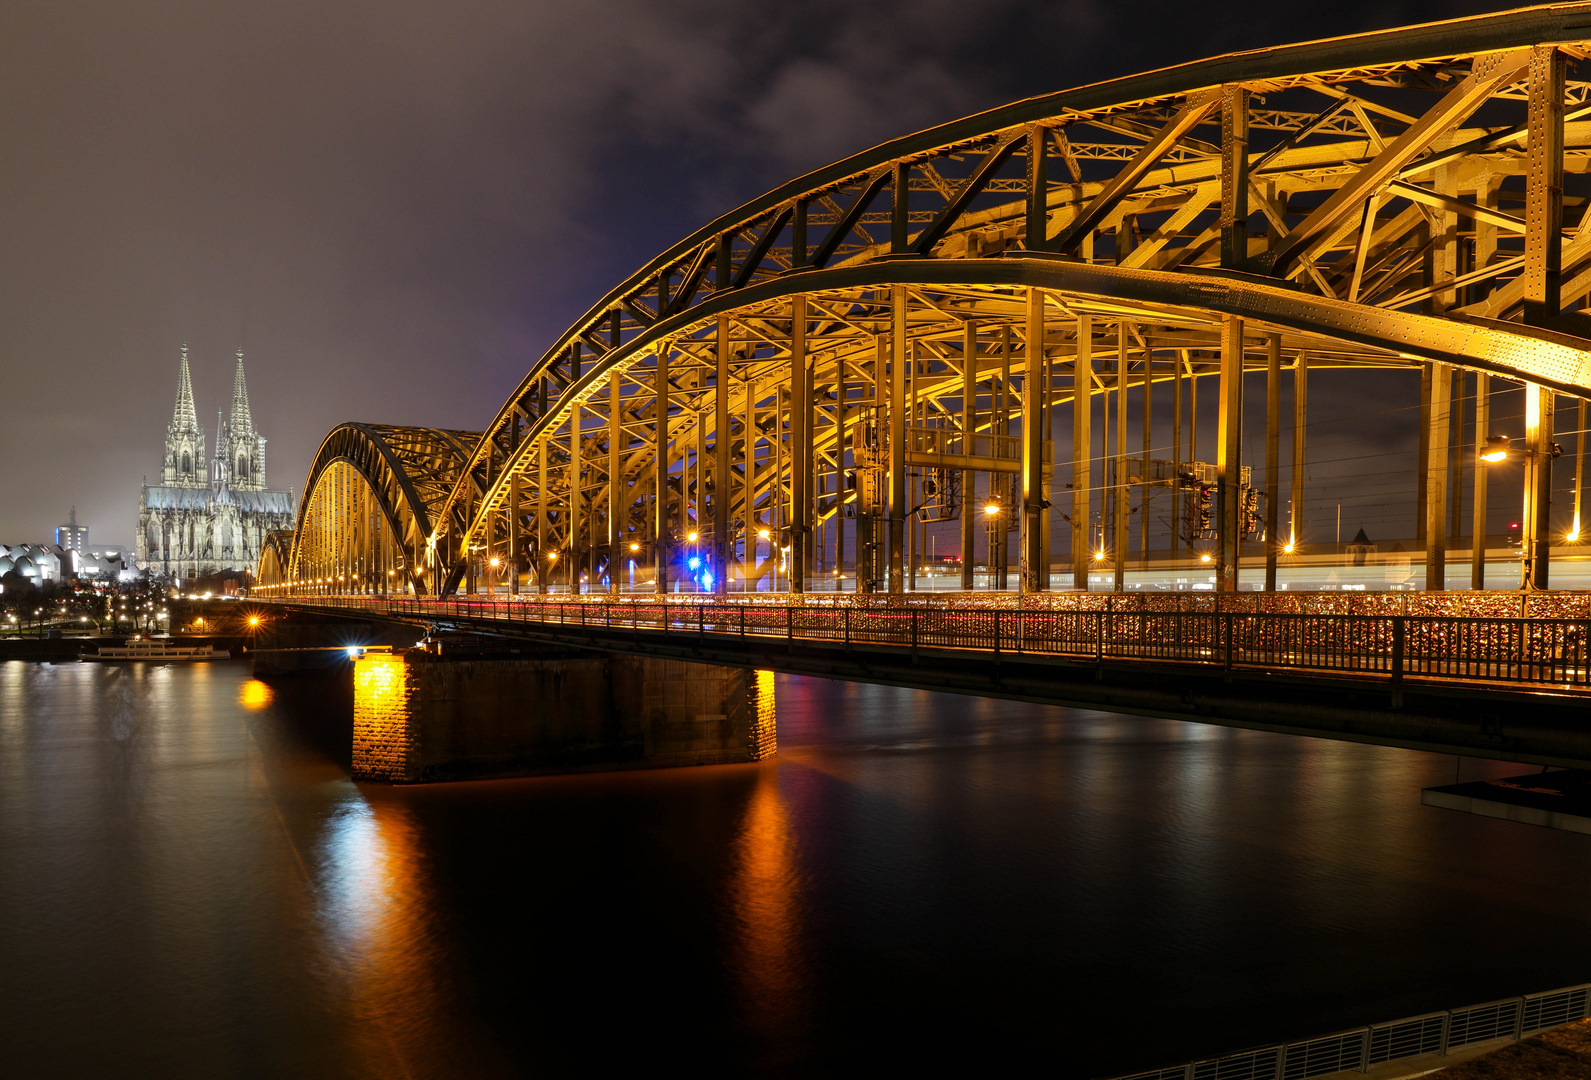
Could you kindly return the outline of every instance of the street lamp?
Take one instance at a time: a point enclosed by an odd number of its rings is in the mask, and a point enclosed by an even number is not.
[[[1511,438],[1505,435],[1488,436],[1485,447],[1479,455],[1481,461],[1488,463],[1497,463],[1506,460],[1510,452]]]

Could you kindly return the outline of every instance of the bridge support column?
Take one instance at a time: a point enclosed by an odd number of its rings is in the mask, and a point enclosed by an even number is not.
[[[537,650],[533,656],[452,656],[415,649],[388,654],[369,653],[354,664],[353,772],[355,779],[401,783],[757,761],[773,755],[776,748],[772,673],[649,658],[608,656],[573,650]]]
[[[718,595],[726,595],[730,570],[729,512],[731,495],[729,417],[729,372],[730,360],[729,319],[721,315],[717,322],[716,380],[714,394],[714,428],[715,450],[713,466],[713,592]]]
[[[809,538],[811,526],[811,512],[813,392],[811,371],[806,353],[806,297],[797,295],[792,302],[791,361],[791,458],[790,496],[791,548],[789,559],[789,591],[797,595],[806,591],[809,566]]]
[[[1225,316],[1221,328],[1220,393],[1218,420],[1218,469],[1217,530],[1218,542],[1217,589],[1223,592],[1238,592],[1240,578],[1239,569],[1242,535],[1241,435],[1243,402],[1243,320]]]
[[[1072,461],[1073,471],[1071,509],[1073,588],[1087,592],[1091,555],[1091,470],[1092,448],[1090,428],[1092,411],[1093,371],[1092,344],[1093,325],[1091,314],[1079,314],[1076,326],[1076,352],[1073,367]]]
[[[1118,323],[1117,373],[1116,381],[1115,444],[1112,465],[1114,472],[1114,482],[1112,486],[1113,509],[1112,552],[1114,567],[1114,591],[1120,593],[1125,591],[1125,573],[1129,532],[1129,492],[1126,469],[1127,401],[1130,329],[1127,322],[1123,320]]]
[[[1521,522],[1521,588],[1528,590],[1545,590],[1549,588],[1550,536],[1550,499],[1552,464],[1556,448],[1552,440],[1554,399],[1552,392],[1528,382],[1524,387],[1526,436],[1523,508]]]
[[[1475,470],[1472,500],[1473,504],[1471,570],[1471,590],[1484,590],[1488,519],[1488,469],[1481,456],[1485,451],[1489,434],[1489,374],[1481,372],[1476,375],[1476,388],[1474,412],[1475,444]]]
[[[628,557],[625,531],[621,523],[623,499],[623,481],[622,444],[624,440],[621,410],[621,380],[616,372],[610,376],[608,430],[608,453],[607,560],[608,594],[618,596],[620,589],[621,568]]]
[[[670,472],[669,399],[669,347],[665,344],[657,349],[655,376],[655,449],[653,487],[654,580],[656,592],[661,595],[668,592],[670,549],[672,522],[669,507],[670,495],[668,481]]]
[[[548,440],[543,438],[538,454],[538,481],[536,501],[536,527],[537,539],[535,568],[538,594],[548,594],[550,586],[550,577],[556,564],[549,545],[548,494],[549,480],[549,449]]]
[[[1292,409],[1293,415],[1292,460],[1292,478],[1290,486],[1290,501],[1291,505],[1289,535],[1289,541],[1295,552],[1300,550],[1303,542],[1305,475],[1305,432],[1307,420],[1307,397],[1308,355],[1301,350],[1294,362]]]
[[[909,341],[907,325],[907,290],[905,286],[895,286],[892,292],[891,343],[889,382],[889,427],[888,450],[889,455],[887,527],[888,531],[888,591],[892,594],[904,593],[904,530],[906,522],[906,467],[905,463],[906,419],[906,362]]]
[[[963,326],[962,359],[963,363],[960,423],[963,455],[973,455],[976,443],[977,421],[977,324],[969,319]],[[961,588],[970,592],[974,586],[975,550],[975,497],[976,471],[969,469],[962,471],[960,536]]]
[[[1427,367],[1430,384],[1427,409],[1421,410],[1426,426],[1423,436],[1426,462],[1424,519],[1425,547],[1425,590],[1440,591],[1445,589],[1446,533],[1446,499],[1448,484],[1451,387],[1451,369],[1446,365],[1432,363]]]
[[[1279,472],[1279,430],[1281,363],[1281,335],[1273,334],[1267,340],[1266,425],[1266,450],[1265,567],[1264,592],[1275,592],[1277,588]]]
[[[1021,591],[1027,593],[1048,591],[1050,577],[1049,554],[1044,543],[1043,521],[1047,507],[1043,482],[1044,418],[1049,405],[1045,376],[1044,294],[1039,289],[1028,289],[1026,314],[1026,365],[1023,388],[1022,451],[1021,559],[1020,563]]]

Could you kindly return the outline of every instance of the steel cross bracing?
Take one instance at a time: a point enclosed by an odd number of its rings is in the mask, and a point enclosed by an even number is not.
[[[619,587],[620,567],[633,561],[658,590],[690,568],[704,587],[805,587],[849,516],[859,588],[899,591],[909,586],[911,532],[923,512],[968,518],[973,505],[943,506],[952,472],[965,494],[982,481],[1000,521],[1018,533],[1024,589],[1047,589],[1052,500],[1066,500],[1075,523],[1103,505],[1122,527],[1126,449],[1116,435],[1113,469],[1095,463],[1087,419],[1102,396],[1148,395],[1158,383],[1209,375],[1223,387],[1220,584],[1236,585],[1242,371],[1373,366],[1473,370],[1523,382],[1539,397],[1591,394],[1591,324],[1576,310],[1591,291],[1591,85],[1574,70],[1591,42],[1591,3],[1573,3],[1236,54],[1022,101],[887,143],[795,180],[698,230],[609,292],[545,352],[480,436],[455,439],[461,453],[422,433],[411,452],[382,452],[400,429],[338,428],[315,464],[282,587],[399,561],[414,592],[441,592],[489,587]],[[322,523],[327,512],[341,513],[333,460],[364,476],[394,549],[383,555],[374,529],[350,538]],[[1550,476],[1551,419],[1530,444],[1537,492]],[[1046,424],[1071,410],[1074,453],[1057,452]],[[1090,538],[1074,527],[1071,561],[1082,568]],[[1545,557],[1525,568],[1528,583],[1545,585]]]

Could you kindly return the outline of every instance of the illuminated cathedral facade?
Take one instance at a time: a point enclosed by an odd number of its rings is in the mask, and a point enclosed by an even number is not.
[[[187,345],[182,346],[178,393],[173,418],[168,426],[159,485],[144,483],[140,497],[136,566],[147,571],[177,579],[191,579],[221,571],[253,569],[265,539],[272,531],[294,528],[294,493],[266,488],[265,439],[254,430],[248,402],[242,351],[238,351],[230,416],[223,420],[219,411],[214,453],[207,461],[205,433],[198,422],[191,382]]]

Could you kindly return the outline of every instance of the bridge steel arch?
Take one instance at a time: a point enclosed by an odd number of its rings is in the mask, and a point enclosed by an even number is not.
[[[712,591],[777,583],[801,592],[819,569],[854,573],[859,589],[902,591],[911,584],[913,538],[923,516],[960,517],[964,550],[978,528],[1017,530],[1023,591],[1049,588],[1052,508],[1068,511],[1074,581],[1099,550],[1122,582],[1133,497],[1153,485],[1150,447],[1128,453],[1128,417],[1168,390],[1176,401],[1213,381],[1221,404],[1213,552],[1220,587],[1233,589],[1244,536],[1280,543],[1274,464],[1267,468],[1268,521],[1258,523],[1242,463],[1242,373],[1263,370],[1274,389],[1289,370],[1300,404],[1310,369],[1406,368],[1422,371],[1424,528],[1431,585],[1441,587],[1451,405],[1467,371],[1479,402],[1492,375],[1526,387],[1524,581],[1546,587],[1554,395],[1591,397],[1591,231],[1591,85],[1578,70],[1591,47],[1591,2],[1560,4],[1224,56],[1021,101],[884,144],[794,180],[699,229],[616,286],[553,343],[458,462],[451,489],[429,510],[423,552],[429,589],[479,586],[481,558],[525,567],[530,583],[620,581],[616,568],[633,559],[661,592],[685,569]],[[1070,412],[1073,447],[1057,447],[1050,429]],[[1170,477],[1174,521],[1193,492]],[[1278,434],[1273,393],[1266,436],[1270,462]],[[1189,465],[1176,434],[1172,470]],[[856,566],[842,565],[852,527]]]
[[[266,561],[262,557],[260,581],[269,586],[291,585],[321,591],[389,592],[395,589],[423,595],[427,590],[423,569],[427,563],[427,544],[436,518],[456,484],[479,433],[428,428],[346,423],[330,431],[317,453],[306,484],[290,546],[275,551],[278,582],[266,581]]]

